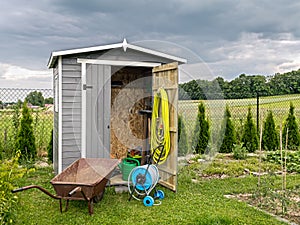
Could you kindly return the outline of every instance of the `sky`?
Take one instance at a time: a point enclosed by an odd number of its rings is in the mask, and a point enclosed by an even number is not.
[[[52,51],[109,44],[122,42],[124,38],[130,43],[164,51],[170,50],[169,46],[177,46],[188,54],[187,58],[193,58],[198,60],[190,60],[193,76],[182,76],[181,83],[190,79],[209,78],[200,73],[205,70],[209,71],[211,78],[220,76],[227,80],[231,80],[243,73],[269,75],[300,69],[300,0],[253,0],[249,1],[229,0],[129,0],[125,1],[119,0],[10,0],[1,2],[0,13],[0,87],[21,88],[52,88],[52,70],[47,69],[47,64]],[[178,51],[179,57],[182,52]]]

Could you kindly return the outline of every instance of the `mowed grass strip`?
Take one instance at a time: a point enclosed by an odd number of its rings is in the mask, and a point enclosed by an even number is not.
[[[87,203],[83,201],[71,201],[67,212],[59,213],[59,202],[36,190],[29,190],[17,194],[19,197],[19,204],[15,211],[16,224],[113,224],[212,224],[273,224],[285,224],[268,215],[251,207],[245,203],[232,199],[225,198],[223,194],[242,193],[248,193],[256,189],[257,178],[251,176],[244,178],[213,179],[209,180],[196,177],[196,182],[192,182],[192,178],[195,178],[195,171],[190,167],[185,167],[180,170],[179,179],[178,192],[174,193],[163,188],[166,196],[161,205],[150,207],[145,207],[141,202],[134,200],[128,201],[128,193],[116,194],[113,187],[106,188],[106,192],[102,201],[94,205],[94,216],[89,216],[87,208]],[[53,176],[51,167],[37,170],[26,177],[19,181],[18,186],[33,184],[41,185],[54,193],[52,188],[49,182]],[[288,177],[288,184],[292,180]]]

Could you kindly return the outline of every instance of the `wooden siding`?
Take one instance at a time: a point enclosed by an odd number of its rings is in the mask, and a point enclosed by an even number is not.
[[[63,122],[62,127],[62,169],[64,169],[68,166],[73,162],[81,157],[81,64],[77,64],[77,58],[63,58],[62,63],[62,118]]]

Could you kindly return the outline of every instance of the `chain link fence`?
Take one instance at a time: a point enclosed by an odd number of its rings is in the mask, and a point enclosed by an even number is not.
[[[0,88],[0,156],[5,157],[10,157],[14,153],[15,149],[15,144],[18,131],[22,114],[21,109],[21,104],[30,93],[37,92],[42,94],[43,99],[50,99],[50,104],[45,104],[44,102],[38,106],[32,104],[28,104],[28,107],[31,108],[31,113],[33,120],[33,128],[36,141],[36,145],[38,154],[43,155],[46,151],[52,134],[53,122],[53,104],[51,104],[51,97],[53,101],[53,93],[52,89],[30,89],[8,88]]]
[[[268,111],[272,111],[277,129],[280,130],[280,125],[284,123],[289,111],[290,103],[293,103],[298,124],[300,123],[300,95],[295,94],[293,95],[287,95],[246,99],[206,100],[180,100],[178,104],[178,112],[182,117],[186,129],[189,148],[191,152],[190,146],[192,141],[198,110],[198,106],[201,101],[205,104],[207,117],[210,123],[211,134],[212,142],[216,141],[219,137],[219,133],[226,105],[228,105],[233,123],[237,134],[237,139],[242,134],[244,125],[249,106],[258,129],[266,118]],[[6,88],[0,88],[0,153],[11,154],[14,150],[15,141],[17,133],[17,127],[16,118],[21,119],[21,111],[17,115],[14,107],[19,100],[23,102],[28,94],[35,91],[41,92],[45,99],[53,97],[53,89],[28,89]],[[51,137],[51,133],[53,126],[53,104],[46,104],[42,107],[40,106],[30,105],[33,119],[33,125],[36,142],[39,154],[43,154],[46,150]]]
[[[178,110],[180,116],[181,114],[186,130],[189,150],[191,153],[191,144],[193,137],[197,116],[198,110],[198,106],[201,101],[205,104],[206,110],[206,115],[210,124],[212,143],[216,142],[220,137],[221,124],[224,116],[226,105],[228,105],[237,136],[237,139],[241,138],[249,107],[250,107],[254,122],[259,131],[261,126],[267,117],[267,113],[271,110],[274,117],[276,127],[279,131],[281,124],[283,125],[289,113],[290,103],[294,104],[295,110],[295,116],[299,126],[300,124],[300,94],[294,94],[292,95],[286,95],[267,97],[260,97],[247,99],[205,100],[180,100],[178,104]]]

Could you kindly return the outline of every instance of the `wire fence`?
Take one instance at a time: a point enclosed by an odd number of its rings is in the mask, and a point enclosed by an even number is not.
[[[283,124],[288,114],[291,102],[295,107],[295,116],[299,125],[300,119],[300,94],[293,95],[287,95],[267,97],[261,97],[248,99],[204,100],[180,100],[178,104],[178,112],[181,116],[186,128],[188,144],[191,146],[198,110],[199,103],[202,101],[206,107],[206,114],[210,124],[212,142],[218,138],[226,106],[228,105],[233,123],[237,134],[237,139],[242,134],[244,125],[249,107],[250,107],[254,121],[258,129],[266,118],[268,111],[272,110],[277,130]],[[14,150],[16,135],[17,135],[16,118],[21,119],[21,112],[17,116],[14,107],[18,101],[22,103],[29,94],[36,91],[41,92],[44,99],[53,97],[53,89],[28,89],[6,88],[0,88],[0,153],[11,154]],[[33,119],[33,125],[37,149],[41,155],[45,152],[50,139],[53,126],[53,104],[45,104],[41,106],[30,105]]]
[[[15,145],[21,118],[21,104],[30,93],[41,93],[43,99],[50,99],[53,97],[53,93],[52,89],[30,89],[8,88],[0,88],[0,157],[10,157],[14,153],[15,149]],[[52,134],[53,122],[53,104],[46,104],[44,103],[37,105],[30,104],[28,105],[31,109],[31,113],[33,120],[33,124],[32,122],[34,132],[37,150],[38,154],[43,154],[45,153],[50,140]]]
[[[180,100],[178,104],[178,112],[181,116],[186,129],[189,148],[191,147],[197,116],[199,103],[203,102],[206,109],[206,116],[210,124],[211,138],[212,143],[217,141],[220,135],[221,124],[223,119],[226,106],[228,106],[231,114],[231,118],[236,132],[238,141],[240,141],[247,115],[249,107],[251,111],[254,122],[258,131],[260,130],[261,126],[265,120],[269,111],[272,111],[276,127],[279,131],[281,125],[283,125],[289,113],[290,103],[292,103],[295,109],[296,122],[300,123],[300,94],[294,94],[292,95],[286,95],[267,97],[260,97],[247,99],[205,100]]]

